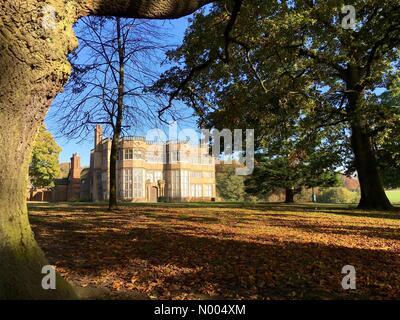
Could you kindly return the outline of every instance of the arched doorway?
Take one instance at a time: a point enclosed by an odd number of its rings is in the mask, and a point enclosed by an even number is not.
[[[150,193],[149,202],[158,202],[158,188],[153,186],[153,187],[150,188]]]

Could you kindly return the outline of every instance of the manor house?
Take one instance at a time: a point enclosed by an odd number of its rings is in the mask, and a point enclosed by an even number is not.
[[[117,193],[120,200],[136,202],[179,201],[214,201],[216,196],[215,177],[215,158],[209,155],[207,145],[193,145],[186,141],[163,142],[153,141],[147,141],[142,137],[126,137],[120,140],[117,161]],[[101,126],[97,125],[95,131],[95,145],[91,153],[89,175],[90,192],[89,197],[91,201],[102,201],[108,199],[109,187],[111,142],[109,138],[103,139]]]

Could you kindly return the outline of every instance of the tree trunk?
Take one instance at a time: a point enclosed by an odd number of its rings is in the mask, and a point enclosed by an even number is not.
[[[116,20],[118,50],[119,62],[119,68],[118,72],[119,76],[117,110],[116,123],[114,129],[111,149],[110,162],[110,183],[109,206],[109,210],[113,210],[118,207],[117,196],[116,175],[117,161],[118,147],[122,129],[123,113],[124,98],[125,84],[124,86],[125,80],[124,66],[125,62],[125,46],[121,34],[121,26],[120,19],[119,16]]]
[[[377,167],[377,163],[371,144],[369,137],[365,130],[357,121],[353,121],[351,124],[352,135],[351,133],[351,143],[355,158],[355,164],[357,171],[361,192],[361,196],[358,208],[363,209],[378,209],[389,210],[393,208],[385,193],[383,186]]]
[[[43,266],[49,265],[34,238],[30,227],[25,199],[28,185],[28,164],[31,149],[30,140],[34,133],[34,129],[26,125],[27,119],[24,114],[8,113],[3,110],[0,113],[0,126],[1,134],[0,143],[7,147],[2,150],[0,160],[0,282],[0,299],[23,299],[38,298],[42,299],[53,298],[75,298],[74,292],[71,287],[59,276],[56,282],[56,290],[44,290],[41,285],[42,278],[46,275],[41,273]],[[40,107],[36,103],[34,107]]]
[[[29,224],[25,199],[27,187],[27,160],[29,156],[30,148],[26,145],[30,137],[20,134],[27,133],[25,123],[16,123],[14,118],[14,122],[8,119],[13,125],[12,135],[1,133],[1,143],[6,143],[7,147],[3,150],[0,162],[0,257],[0,299],[71,299],[76,297],[71,286],[57,275],[56,290],[44,290],[41,285],[42,279],[45,275],[41,273],[43,267],[49,264],[36,242]],[[3,118],[4,113],[0,113],[1,119],[8,120]],[[2,124],[1,130],[5,129]]]
[[[0,153],[0,299],[63,298],[76,298],[71,286],[58,276],[55,290],[44,290],[41,286],[42,279],[45,275],[41,273],[43,267],[48,263],[34,238],[29,224],[26,203],[26,195],[28,183],[28,164],[33,138],[39,125],[43,120],[53,98],[61,90],[70,73],[70,67],[66,58],[68,54],[77,44],[72,28],[78,17],[89,14],[104,15],[116,15],[141,18],[176,18],[190,13],[210,1],[204,0],[185,0],[116,1],[15,0],[1,2],[0,7],[0,142],[3,147]]]
[[[358,208],[363,209],[372,209],[387,210],[394,209],[387,197],[378,171],[377,162],[372,146],[368,132],[368,128],[366,118],[361,107],[361,99],[363,89],[359,87],[359,70],[354,67],[349,67],[348,74],[347,92],[348,104],[348,112],[351,130],[351,145],[354,155],[356,168],[360,185],[361,192],[361,196]]]
[[[286,188],[285,191],[285,203],[294,203],[294,198],[295,192],[293,188]]]
[[[49,264],[36,242],[29,224],[26,203],[26,195],[28,184],[28,166],[32,145],[32,140],[39,125],[42,121],[53,97],[62,87],[69,73],[70,68],[66,58],[67,53],[75,46],[76,42],[71,27],[76,18],[65,10],[59,17],[66,24],[53,26],[41,24],[42,3],[34,1],[3,1],[0,8],[0,142],[3,147],[0,156],[0,299],[59,298],[76,298],[72,288],[59,275],[56,284],[56,290],[44,290],[41,285],[42,278],[46,275],[41,273],[42,267]]]

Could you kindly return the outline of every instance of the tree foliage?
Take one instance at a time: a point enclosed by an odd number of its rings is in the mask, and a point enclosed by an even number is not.
[[[111,133],[112,139],[110,159],[110,172],[108,194],[109,206],[110,210],[117,208],[117,182],[116,174],[118,146],[121,137],[135,131],[146,123],[152,123],[157,118],[151,108],[154,96],[143,91],[149,83],[156,77],[157,73],[154,69],[155,62],[158,54],[163,52],[164,46],[161,42],[165,34],[157,30],[157,26],[151,22],[132,19],[124,19],[120,17],[89,17],[82,19],[78,34],[82,46],[69,57],[73,67],[71,79],[66,88],[68,93],[60,103],[56,116],[63,135],[72,138],[87,139],[87,135],[92,132],[94,126],[100,124],[104,126],[106,132]]]
[[[246,195],[243,176],[239,176],[235,174],[235,164],[226,164],[222,163],[217,165],[216,176],[216,186],[218,194],[221,197],[226,201],[242,201],[245,199]]]
[[[377,103],[379,103],[381,108],[380,119],[380,126],[384,126],[383,130],[379,127],[374,128],[377,132],[377,133],[374,139],[374,146],[377,151],[377,156],[379,160],[380,171],[382,174],[383,183],[386,188],[391,189],[400,187],[400,98],[399,85],[396,83],[388,89],[390,90],[383,93]]]
[[[313,159],[305,160],[293,163],[290,158],[281,156],[273,158],[263,157],[258,161],[253,174],[246,179],[245,184],[247,193],[259,196],[265,196],[278,189],[282,189],[286,191],[286,202],[290,203],[294,201],[293,196],[300,192],[303,188],[335,186],[338,182],[337,174],[332,169],[320,167],[319,159]]]
[[[390,203],[385,195],[378,171],[379,167],[372,141],[377,133],[373,128],[378,127],[384,130],[379,114],[383,111],[381,105],[373,102],[377,99],[376,89],[389,86],[398,73],[400,34],[400,5],[397,1],[387,0],[322,1],[318,2],[305,0],[287,1],[237,1],[219,2],[210,10],[196,14],[181,47],[169,53],[169,58],[178,65],[167,71],[154,88],[160,92],[170,95],[171,99],[178,98],[192,105],[200,116],[204,125],[255,128],[259,145],[291,122],[303,122],[303,128],[310,134],[336,128],[341,135],[338,139],[343,146],[341,156],[346,160],[347,168],[356,168],[360,180],[361,192],[360,208],[391,208]],[[345,16],[342,12],[343,5],[353,5],[356,10],[356,24],[354,29],[343,28],[342,22]]]
[[[51,134],[43,124],[39,129],[39,130],[33,145],[31,160],[29,167],[29,175],[32,186],[36,188],[50,188],[55,186],[54,181],[60,175],[59,158],[59,154],[61,150]]]

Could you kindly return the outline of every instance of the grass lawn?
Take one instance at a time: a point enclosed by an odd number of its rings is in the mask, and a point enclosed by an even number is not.
[[[250,205],[228,204],[158,204],[154,205],[136,204],[123,206],[119,212],[109,213],[104,205],[80,204],[51,204],[35,203],[29,205],[31,222],[37,239],[50,261],[69,280],[79,287],[105,288],[111,298],[194,299],[219,299],[223,298],[244,299],[321,299],[400,298],[400,213],[369,212],[352,209],[345,206],[323,205],[316,206],[296,205],[292,206],[265,204]],[[357,290],[343,290],[341,286],[342,275],[341,270],[344,265],[354,265],[357,273]]]
[[[386,190],[386,193],[390,201],[395,204],[400,204],[400,189],[395,189],[393,190]]]

